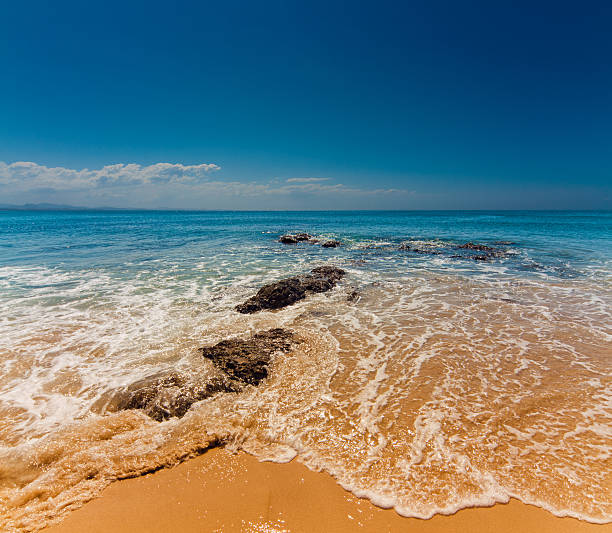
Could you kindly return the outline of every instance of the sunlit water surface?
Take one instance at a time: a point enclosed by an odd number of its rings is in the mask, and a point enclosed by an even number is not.
[[[111,481],[175,463],[219,441],[263,459],[285,461],[295,458],[313,469],[330,472],[344,488],[407,516],[427,517],[475,505],[490,505],[514,497],[560,514],[600,523],[612,520],[612,215],[608,212],[367,212],[307,213],[155,212],[0,212],[0,526],[6,531],[40,528],[95,495]],[[268,380],[239,394],[221,394],[194,405],[185,417],[157,423],[138,411],[107,412],[106,399],[116,390],[157,371],[171,369],[205,375],[215,371],[196,349],[225,339],[279,326],[295,330],[304,340],[291,354],[274,360]],[[240,315],[232,309],[267,282],[305,272],[318,264],[335,264],[347,270],[347,277],[330,293],[316,295],[282,311]],[[307,231],[319,237],[340,239],[344,245],[332,250],[309,244],[286,246],[276,241],[286,231]],[[496,247],[504,253],[486,262],[456,247],[470,241]]]

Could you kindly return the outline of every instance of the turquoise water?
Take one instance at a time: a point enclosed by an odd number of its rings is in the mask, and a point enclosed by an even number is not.
[[[612,212],[322,212],[158,212],[136,211],[104,212],[91,211],[75,212],[0,211],[0,265],[42,266],[62,269],[117,268],[157,260],[187,269],[190,263],[217,256],[239,252],[250,260],[275,258],[292,261],[291,251],[274,242],[278,235],[291,230],[306,231],[319,235],[335,236],[349,245],[334,251],[314,248],[299,251],[313,259],[325,259],[332,254],[345,258],[361,257],[365,253],[358,245],[365,244],[399,243],[406,240],[441,241],[456,244],[472,241],[486,244],[501,240],[514,242],[512,249],[520,255],[505,266],[517,272],[539,270],[551,275],[587,275],[597,269],[606,267],[612,258]],[[452,262],[443,266],[452,269]]]
[[[294,457],[313,469],[329,471],[348,490],[407,516],[427,517],[474,505],[488,505],[515,497],[559,514],[602,523],[612,518],[612,448],[612,212],[290,212],[0,211],[0,524],[10,531],[34,530],[98,493],[110,481],[169,463],[207,446],[214,437],[263,459],[284,461]],[[275,362],[272,378],[258,388],[238,394],[225,394],[194,405],[186,417],[157,424],[138,411],[115,413],[107,408],[108,395],[150,374],[168,369],[206,376],[211,370],[198,355],[197,348],[233,336],[241,336],[272,327],[291,327],[307,340],[294,355]],[[306,271],[320,264],[337,264],[348,272],[338,288],[277,312],[240,315],[233,309],[265,283]],[[337,249],[306,243],[286,245],[277,242],[280,234],[297,231],[343,242]],[[491,253],[459,247],[469,242],[492,247]]]

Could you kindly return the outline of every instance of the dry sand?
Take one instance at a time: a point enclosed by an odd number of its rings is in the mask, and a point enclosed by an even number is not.
[[[506,533],[510,532],[567,533],[612,533],[612,524],[595,525],[569,518],[557,518],[544,510],[515,501],[489,508],[465,509],[452,516],[437,516],[429,520],[402,518],[392,510],[379,509],[366,500],[362,500],[345,491],[327,474],[312,472],[296,461],[287,464],[263,463],[244,453],[233,454],[219,447],[171,469],[166,469],[143,477],[116,482],[104,491],[101,496],[71,514],[60,524],[46,529],[44,533],[191,533],[244,531],[249,532],[345,532],[349,531],[443,533]]]

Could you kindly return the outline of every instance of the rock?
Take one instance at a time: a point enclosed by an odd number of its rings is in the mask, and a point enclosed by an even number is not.
[[[112,397],[109,403],[110,410],[141,409],[149,416],[155,420],[160,421],[175,417],[181,417],[188,411],[192,404],[221,392],[238,392],[242,386],[223,376],[219,377],[207,378],[182,375],[174,371],[158,373],[144,378],[134,383],[125,389],[118,392]]]
[[[507,246],[516,244],[516,242],[510,241],[496,241],[492,244],[498,245]]]
[[[495,251],[495,249],[486,245],[476,244],[472,242],[468,242],[468,243],[461,245],[456,248],[461,249],[467,249],[477,251],[484,251],[491,252]]]
[[[347,301],[350,302],[354,302],[358,301],[361,297],[359,292],[356,290],[352,290],[347,296]]]
[[[106,404],[106,408],[111,411],[131,409],[139,409],[156,421],[161,421],[174,417],[182,417],[194,403],[220,393],[233,393],[241,391],[245,384],[258,385],[268,374],[268,365],[275,354],[288,352],[301,339],[291,331],[278,328],[258,333],[246,340],[238,339],[224,340],[213,346],[199,349],[203,356],[211,361],[216,368],[221,371],[220,375],[210,377],[201,375],[190,376],[173,371],[162,372],[148,376],[113,394]]]
[[[321,276],[329,280],[334,282],[334,284],[345,276],[346,272],[342,269],[334,266],[325,265],[323,266],[317,267],[311,270],[311,273],[317,276]]]
[[[309,292],[320,293],[332,289],[341,278],[345,275],[345,271],[337,267],[323,266],[312,270],[310,274],[289,278],[263,286],[257,294],[235,308],[239,313],[248,314],[266,309],[271,310],[283,308],[305,298]]]
[[[341,245],[341,242],[337,240],[331,240],[323,242],[322,247],[325,248],[335,248]]]
[[[410,251],[414,253],[419,254],[426,255],[424,254],[433,255],[440,255],[440,253],[435,246],[425,244],[417,245],[405,243],[401,243],[397,249],[400,251]]]
[[[413,251],[418,254],[425,255],[441,255],[441,252],[436,250],[430,249],[426,249],[423,248],[419,249],[414,249]]]
[[[287,353],[295,343],[301,341],[292,331],[277,328],[255,334],[247,340],[237,339],[224,340],[213,346],[199,349],[203,356],[208,359],[219,369],[225,373],[232,379],[248,384],[257,385],[268,376],[268,366],[273,356],[278,353]]]
[[[296,244],[299,242],[310,241],[314,239],[310,234],[306,233],[298,233],[296,234],[287,234],[283,235],[279,238],[279,242],[286,244]]]

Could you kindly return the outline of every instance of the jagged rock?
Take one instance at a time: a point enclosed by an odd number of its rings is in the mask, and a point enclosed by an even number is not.
[[[295,234],[287,234],[283,235],[279,238],[279,242],[286,244],[296,244],[299,242],[309,241],[313,241],[313,237],[307,233],[299,233]]]
[[[300,300],[304,299],[309,292],[320,293],[332,289],[341,278],[345,275],[345,271],[339,268],[330,266],[324,266],[313,269],[309,274],[285,279],[263,286],[257,294],[235,308],[239,313],[248,314],[266,309],[270,310],[279,309],[293,304]]]
[[[483,252],[485,253],[479,254],[464,257],[467,259],[471,259],[477,261],[487,261],[493,258],[497,258],[504,257],[507,253],[503,250],[497,249],[489,246],[480,244],[476,244],[472,242],[467,243],[456,247],[458,249],[463,249],[472,251]]]
[[[311,273],[318,276],[322,276],[334,282],[334,283],[342,279],[346,273],[343,269],[333,266],[326,265],[318,267],[311,270]]]
[[[181,417],[188,411],[192,404],[221,392],[236,392],[240,390],[241,385],[232,381],[225,376],[209,378],[194,376],[188,376],[171,371],[159,373],[146,377],[134,383],[125,389],[118,392],[111,398],[109,408],[113,410],[140,409],[153,419],[160,421],[173,417]]]
[[[291,331],[278,328],[258,333],[247,339],[230,339],[222,341],[213,346],[199,349],[203,356],[211,361],[221,373],[215,376],[197,375],[192,376],[172,371],[162,372],[148,376],[113,394],[105,403],[108,410],[113,411],[131,409],[139,409],[156,421],[161,421],[174,417],[182,417],[194,403],[220,393],[233,393],[241,391],[245,384],[258,385],[268,374],[268,365],[275,354],[287,352],[302,340]]]
[[[494,252],[495,250],[494,248],[484,245],[480,244],[476,244],[472,242],[469,242],[464,244],[457,247],[459,249],[467,249],[477,251],[481,251]]]
[[[341,242],[337,240],[331,240],[323,242],[322,247],[325,248],[335,248],[341,245]]]
[[[268,376],[268,366],[273,356],[278,353],[286,353],[300,340],[292,331],[277,328],[255,334],[247,340],[237,339],[224,340],[213,346],[199,349],[203,356],[208,359],[219,369],[225,373],[231,378],[247,384],[256,385]]]

